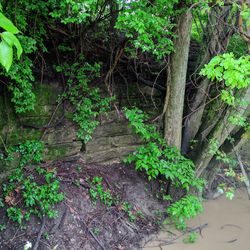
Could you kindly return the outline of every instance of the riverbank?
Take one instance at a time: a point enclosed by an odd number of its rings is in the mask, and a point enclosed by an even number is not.
[[[245,189],[240,189],[236,191],[234,199],[231,201],[223,196],[215,200],[208,200],[204,201],[204,212],[196,218],[188,222],[188,227],[195,228],[206,224],[209,224],[198,233],[198,238],[196,242],[192,244],[187,244],[183,243],[183,239],[187,236],[183,236],[179,238],[170,245],[166,245],[168,240],[174,237],[178,237],[182,233],[169,229],[169,227],[163,228],[164,229],[151,240],[142,250],[218,250],[236,250],[249,249],[250,241],[250,203]]]

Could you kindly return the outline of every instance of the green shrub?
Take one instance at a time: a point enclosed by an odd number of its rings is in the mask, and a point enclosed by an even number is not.
[[[59,180],[57,179],[55,170],[48,170],[37,166],[33,172],[25,168],[30,163],[40,163],[42,157],[43,143],[36,141],[26,141],[26,142],[10,149],[9,151],[12,156],[8,156],[7,160],[13,159],[13,153],[19,154],[20,160],[19,166],[8,178],[8,182],[2,185],[3,193],[3,197],[7,207],[7,214],[10,219],[15,222],[22,223],[24,219],[29,220],[31,214],[41,217],[46,216],[49,218],[54,218],[57,216],[57,212],[54,208],[55,205],[64,199],[64,195],[59,191],[60,185]]]
[[[102,183],[103,179],[102,177],[96,176],[92,178],[91,186],[92,186],[89,191],[91,199],[92,198],[95,202],[98,198],[104,205],[109,206],[111,206],[116,203],[116,199],[112,196],[111,191],[108,189],[105,190]]]
[[[140,110],[136,108],[133,109],[126,109],[124,110],[126,118],[129,120],[129,123],[132,128],[144,141],[144,145],[137,148],[135,152],[129,155],[125,160],[126,163],[134,163],[136,170],[143,171],[147,174],[149,180],[155,179],[159,179],[171,182],[175,187],[183,189],[187,193],[190,189],[202,192],[205,181],[196,177],[195,168],[193,162],[182,155],[179,150],[173,147],[169,147],[166,142],[162,138],[161,134],[157,131],[155,125],[147,124],[145,122],[147,116]],[[183,229],[186,227],[185,220],[195,216],[202,211],[202,205],[200,200],[194,195],[188,195],[172,204],[167,210],[171,218],[175,223],[178,228]],[[172,199],[169,195],[168,200]]]
[[[169,206],[167,209],[167,211],[171,219],[175,224],[178,229],[182,229],[182,230],[186,229],[186,220],[193,218],[199,213],[203,211],[202,205],[200,199],[197,197],[193,195],[187,195]]]
[[[200,191],[201,191],[204,184],[204,180],[196,178],[195,173],[195,167],[192,161],[182,156],[178,149],[173,147],[169,147],[165,141],[162,138],[161,134],[157,131],[155,125],[145,124],[145,119],[148,117],[140,110],[136,108],[131,110],[125,108],[125,116],[129,121],[130,125],[135,132],[142,138],[144,142],[143,146],[138,147],[136,151],[128,156],[125,160],[126,163],[135,163],[136,170],[143,170],[147,175],[149,180],[154,179],[158,177],[162,177],[166,180],[171,180],[173,184],[186,190],[189,191],[191,187],[194,187]]]

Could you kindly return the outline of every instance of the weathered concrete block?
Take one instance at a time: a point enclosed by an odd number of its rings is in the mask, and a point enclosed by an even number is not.
[[[43,134],[46,126],[50,120],[53,113],[56,108],[58,95],[61,92],[58,84],[54,83],[49,85],[37,84],[34,87],[34,91],[36,95],[36,102],[34,110],[23,114],[16,114],[10,101],[10,97],[7,102],[1,94],[0,98],[0,134],[7,147],[17,145],[28,140],[39,140]],[[76,130],[74,124],[66,120],[63,120],[61,125],[54,127],[48,128],[43,139],[46,147],[44,155],[44,160],[54,160],[75,154],[79,152],[83,144],[76,138]],[[59,107],[55,113],[52,124],[56,124],[57,120],[61,118],[63,113],[63,108]],[[0,174],[5,173],[8,168],[15,167],[15,163],[8,167],[0,161]],[[0,149],[5,147],[4,146],[1,139],[0,141]]]
[[[78,139],[76,135],[76,130],[75,126],[72,122],[65,120],[62,125],[54,127],[49,128],[46,132],[45,136],[43,137],[43,141],[47,144],[51,145],[54,144],[70,142],[77,141]]]

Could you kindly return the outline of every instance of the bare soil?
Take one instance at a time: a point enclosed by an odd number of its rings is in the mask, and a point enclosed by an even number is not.
[[[157,183],[148,183],[145,177],[135,171],[133,166],[129,166],[121,164],[116,164],[108,166],[90,165],[86,165],[79,160],[68,162],[57,162],[43,167],[56,167],[58,175],[61,181],[61,190],[65,195],[65,199],[57,207],[59,214],[58,218],[52,220],[46,219],[42,236],[40,240],[38,249],[65,249],[70,250],[79,249],[90,250],[98,249],[114,250],[112,249],[124,250],[139,249],[142,244],[142,240],[158,230],[167,204],[159,201],[156,197],[159,187]],[[6,229],[0,232],[0,249],[22,249],[27,241],[31,242],[33,246],[37,241],[42,223],[40,219],[33,216],[24,229],[12,222],[7,218],[5,209],[0,209],[0,224],[6,225]],[[91,199],[89,195],[89,187],[88,180],[96,176],[103,177],[104,187],[110,189],[113,196],[118,198],[120,202],[110,207],[106,206],[99,201],[95,203]],[[141,211],[142,216],[137,216],[136,222],[131,222],[128,216],[121,208],[122,202],[129,202],[133,207],[133,211]]]

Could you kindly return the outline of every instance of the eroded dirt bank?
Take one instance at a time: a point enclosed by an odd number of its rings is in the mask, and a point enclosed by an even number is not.
[[[121,164],[115,164],[111,166],[85,165],[80,161],[74,162],[56,162],[54,165],[46,164],[43,168],[56,168],[58,177],[61,181],[61,191],[65,194],[65,199],[57,207],[60,216],[54,220],[46,219],[44,228],[41,239],[39,241],[39,249],[76,250],[115,250],[113,249],[126,250],[139,249],[141,240],[147,236],[158,230],[159,225],[157,222],[162,220],[161,215],[165,209],[165,205],[160,202],[155,198],[154,191],[160,188],[148,184],[147,180],[135,171],[134,167]],[[34,246],[41,231],[41,220],[33,217],[29,223],[24,223],[25,227],[22,228],[16,223],[11,222],[6,215],[6,207],[0,209],[0,223],[7,228],[4,230],[0,231],[0,249],[23,250],[24,245],[28,240]],[[108,206],[103,204],[98,198],[95,202],[90,196],[91,182],[94,177],[102,177],[102,182],[103,190],[109,190],[113,200],[102,197],[112,204]],[[25,211],[25,207],[21,207],[22,211]]]
[[[180,232],[177,232],[173,229],[165,228],[150,241],[143,249],[146,250],[246,250],[250,248],[250,202],[244,189],[237,190],[235,198],[231,201],[223,197],[221,197],[215,200],[208,200],[204,201],[204,212],[195,219],[189,222],[188,225],[193,228],[207,223],[208,225],[199,232],[197,242],[193,244],[183,244],[183,236],[169,245],[166,245],[171,238],[180,235]],[[171,235],[171,232],[177,235]]]
[[[199,233],[197,242],[193,244],[186,244],[182,243],[184,236],[167,244],[172,239],[178,237],[181,233],[168,226],[154,236],[153,234],[158,230],[165,209],[168,204],[160,202],[155,197],[159,189],[156,183],[149,184],[143,176],[135,171],[134,167],[117,164],[110,166],[87,165],[78,160],[74,162],[57,162],[53,165],[47,164],[45,168],[56,168],[58,176],[61,181],[61,189],[65,195],[65,199],[57,208],[60,216],[54,220],[46,220],[42,238],[39,242],[39,249],[73,249],[82,249],[87,250],[102,249],[111,250],[115,249],[124,250],[140,249],[146,240],[153,239],[142,248],[146,250],[242,250],[249,249],[250,241],[250,202],[244,190],[238,190],[233,201],[221,197],[215,200],[204,201],[205,212],[197,218],[189,222],[188,226],[193,229],[208,223]],[[41,228],[41,220],[34,218],[23,228],[12,222],[6,217],[6,211],[3,207],[0,211],[0,224],[5,225],[7,230],[0,231],[0,249],[22,249],[27,240],[34,245]],[[90,196],[90,181],[96,176],[103,177],[103,190],[110,190],[112,197],[119,199],[108,207],[99,201],[93,202]],[[129,209],[124,209],[125,204],[131,204]],[[130,216],[136,215],[135,220]]]

